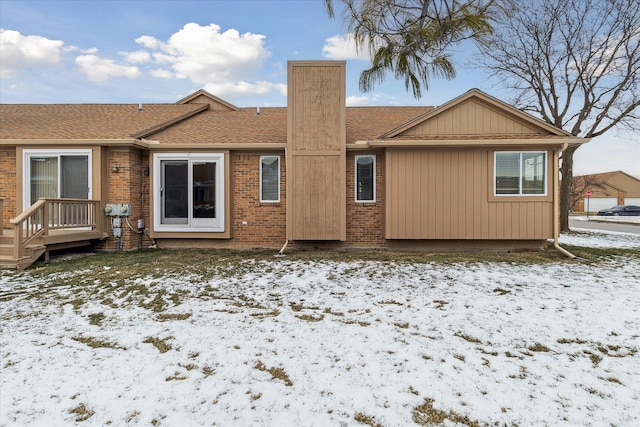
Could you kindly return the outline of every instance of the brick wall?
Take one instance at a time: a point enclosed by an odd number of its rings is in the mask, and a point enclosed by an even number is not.
[[[108,194],[103,203],[102,209],[105,203],[131,203],[131,212],[128,218],[133,231],[124,220],[122,226],[121,250],[130,250],[151,245],[151,239],[141,233],[137,233],[137,219],[144,219],[145,226],[149,224],[150,205],[148,200],[149,196],[149,176],[144,174],[148,167],[148,153],[135,148],[117,148],[109,151],[107,157],[107,167],[104,173],[108,183]],[[117,250],[117,241],[113,234],[110,221],[108,225],[109,239],[99,243],[98,248],[104,250]],[[112,171],[115,166],[119,167],[116,173]]]
[[[384,156],[382,152],[358,152],[357,155],[376,155],[376,193],[375,202],[355,202],[355,159],[356,153],[347,152],[347,173],[346,178],[347,192],[347,241],[343,244],[348,247],[363,248],[380,248],[385,247],[383,214],[384,210],[383,202],[384,186],[383,178],[384,174]]]
[[[16,148],[0,148],[0,198],[4,199],[3,206],[3,221],[2,228],[8,228],[12,225],[8,221],[17,216],[16,205],[16,200],[17,196],[16,191]]]
[[[280,203],[259,203],[259,163],[260,155],[265,155],[270,153],[258,154],[233,154],[232,165],[234,186],[233,201],[234,246],[245,247],[280,248],[286,240],[286,171],[285,156],[280,154]],[[386,244],[384,237],[383,207],[384,179],[384,156],[382,152],[373,152],[361,153],[357,154],[376,154],[376,201],[371,203],[355,203],[355,154],[347,153],[347,178],[346,182],[347,212],[347,240],[343,242],[309,242],[314,247],[384,248]],[[294,245],[304,247],[307,243],[294,243]]]
[[[234,192],[232,197],[233,213],[234,243],[239,246],[252,247],[280,248],[284,244],[286,237],[286,187],[285,156],[281,153],[263,153],[259,154],[232,154],[232,167]],[[280,155],[280,202],[273,203],[260,203],[260,187],[260,155]]]

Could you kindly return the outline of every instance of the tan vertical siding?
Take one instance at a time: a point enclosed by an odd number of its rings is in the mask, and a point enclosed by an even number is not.
[[[293,240],[346,240],[346,156],[345,63],[333,61],[290,61],[289,66],[287,164],[292,172],[291,179],[287,180],[287,238]]]
[[[487,135],[491,134],[528,135],[537,134],[541,132],[517,118],[480,101],[470,100],[441,113],[434,117],[405,131],[400,135],[407,136],[451,135]]]
[[[552,238],[552,204],[550,196],[530,197],[497,197],[493,195],[493,151],[486,149],[388,149],[386,156],[386,180],[385,187],[387,198],[385,221],[385,238],[390,239],[463,239],[486,240],[536,240]],[[552,190],[548,181],[548,194]]]

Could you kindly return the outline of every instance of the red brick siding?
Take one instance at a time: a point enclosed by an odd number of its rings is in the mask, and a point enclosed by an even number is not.
[[[3,221],[2,228],[8,228],[12,225],[8,221],[17,216],[16,205],[17,196],[16,191],[16,148],[0,148],[0,198],[4,199],[3,206]]]
[[[380,248],[385,247],[383,214],[384,210],[383,200],[384,190],[384,184],[383,180],[384,172],[384,156],[382,152],[360,152],[356,153],[350,152],[347,155],[347,172],[346,181],[347,189],[346,193],[347,201],[347,241],[343,244],[348,247],[365,248]],[[355,155],[376,155],[376,198],[375,202],[355,202]]]
[[[234,241],[238,246],[279,248],[284,244],[286,237],[286,187],[285,156],[281,153],[264,153],[260,154],[232,154],[233,191],[233,215]],[[280,202],[274,203],[260,203],[260,155],[280,155]]]
[[[134,148],[112,149],[108,154],[107,168],[104,174],[108,181],[108,196],[102,202],[101,210],[105,203],[131,203],[131,212],[128,220],[135,232],[131,230],[124,220],[122,226],[121,250],[129,250],[151,245],[151,240],[143,234],[137,233],[137,220],[143,218],[147,227],[149,223],[150,204],[148,200],[149,190],[149,176],[145,176],[144,172],[148,165],[148,153]],[[100,243],[99,248],[106,250],[115,250],[117,241],[113,236],[110,220],[108,226],[109,238],[105,241]],[[118,166],[118,172],[113,172],[114,166]]]

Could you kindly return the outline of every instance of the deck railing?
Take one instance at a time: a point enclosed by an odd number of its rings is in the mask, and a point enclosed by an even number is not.
[[[39,237],[48,235],[53,230],[77,229],[82,230],[95,230],[97,226],[97,214],[99,201],[82,199],[53,199],[41,198],[28,209],[10,221],[14,228],[14,259],[20,259],[24,254],[25,247]]]

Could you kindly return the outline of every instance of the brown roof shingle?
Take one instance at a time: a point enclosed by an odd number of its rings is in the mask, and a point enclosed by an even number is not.
[[[287,143],[287,108],[279,108],[260,108],[260,115],[255,108],[243,108],[236,111],[219,111],[209,110],[169,128],[155,134],[148,136],[148,139],[158,140],[163,143]],[[429,111],[432,107],[346,107],[346,143],[353,143],[358,140],[375,139],[387,131],[402,124],[419,115]]]
[[[0,139],[125,139],[142,136],[146,139],[172,144],[225,143],[287,143],[287,109],[283,107],[261,108],[258,115],[256,108],[241,108],[235,111],[225,111],[210,109],[197,113],[204,104],[143,104],[141,111],[136,104],[0,104]],[[346,135],[347,143],[378,138],[382,134],[432,109],[432,107],[346,107]],[[190,114],[195,114],[164,129],[162,124],[170,122]],[[157,132],[144,132],[157,127]]]
[[[0,139],[113,139],[130,138],[135,133],[172,120],[199,109],[203,105],[193,104],[176,105],[172,104],[143,104],[142,109],[138,111],[138,104],[0,104]]]

